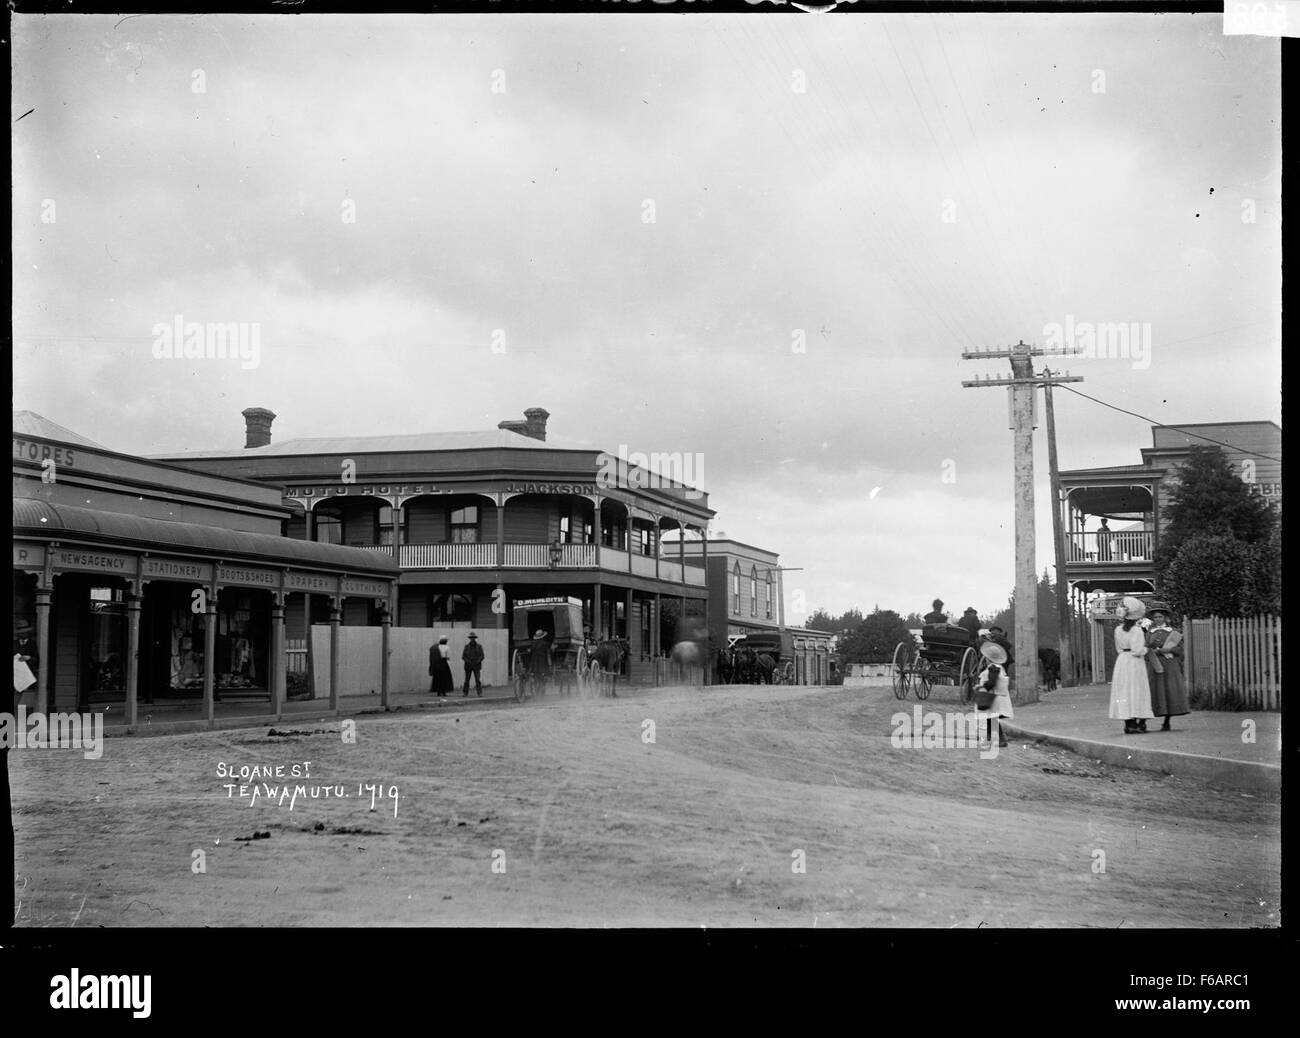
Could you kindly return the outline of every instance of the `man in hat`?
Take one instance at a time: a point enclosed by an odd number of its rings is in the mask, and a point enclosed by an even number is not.
[[[468,635],[468,642],[462,653],[462,659],[465,674],[463,688],[463,698],[469,696],[470,679],[472,674],[476,683],[477,695],[481,698],[483,694],[483,688],[481,678],[481,670],[484,657],[483,649],[478,643],[476,634],[471,631]]]
[[[40,659],[38,650],[34,637],[31,623],[24,618],[18,618],[14,625],[14,653],[15,659],[24,662],[35,678],[38,674]],[[24,691],[35,692],[37,686],[34,682]],[[20,701],[21,691],[16,690],[16,702]]]
[[[932,611],[923,617],[924,623],[931,624],[946,623],[948,619],[946,614],[943,611],[943,601],[936,598],[932,604]]]
[[[539,629],[535,632],[530,655],[529,672],[540,684],[549,679],[551,672],[551,648],[548,638],[548,633],[543,629]]]
[[[967,607],[962,616],[957,623],[969,633],[971,644],[974,645],[978,642],[978,637],[980,629],[980,623],[978,615],[974,607]]]

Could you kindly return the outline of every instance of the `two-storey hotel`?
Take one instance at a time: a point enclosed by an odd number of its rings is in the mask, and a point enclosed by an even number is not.
[[[677,600],[677,616],[702,618],[706,601],[707,525],[712,515],[705,493],[659,472],[632,471],[610,480],[609,453],[593,445],[547,437],[548,411],[536,407],[492,430],[272,441],[273,412],[252,407],[245,411],[245,444],[238,448],[170,454],[157,459],[193,471],[247,480],[275,488],[289,511],[284,532],[295,540],[348,547],[392,560],[399,572],[394,621],[401,627],[455,626],[508,629],[511,605],[521,599],[564,595],[582,600],[584,622],[596,637],[621,636],[630,640],[632,678],[649,672],[649,660],[667,649],[661,627],[665,599]],[[309,625],[326,622],[328,604],[311,600],[286,618],[290,637],[304,637]],[[344,623],[366,623],[364,602],[347,605]],[[688,541],[699,553],[686,555]],[[665,533],[679,540],[666,545]]]
[[[1125,595],[1150,595],[1155,589],[1154,557],[1169,519],[1165,510],[1180,469],[1193,446],[1217,446],[1249,489],[1281,509],[1281,427],[1269,421],[1153,426],[1151,447],[1141,448],[1142,464],[1061,471],[1059,504],[1066,546],[1066,577],[1076,614],[1101,618],[1111,614],[1116,600]],[[1109,638],[1093,638],[1090,651],[1094,675],[1109,674],[1114,650]]]

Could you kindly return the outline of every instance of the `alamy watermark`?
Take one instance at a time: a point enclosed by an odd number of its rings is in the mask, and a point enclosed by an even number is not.
[[[638,489],[684,489],[686,497],[693,500],[703,496],[703,492],[697,488],[704,480],[704,458],[702,452],[629,452],[626,445],[619,445],[617,456],[602,452],[598,458],[597,485],[603,488]]]
[[[0,745],[7,749],[47,748],[52,749],[81,749],[86,759],[99,759],[103,752],[103,714],[94,712],[80,713],[56,713],[48,715],[34,711],[30,713],[25,705],[19,705],[16,715],[0,711]]]
[[[1076,322],[1073,315],[1067,314],[1064,323],[1052,322],[1045,325],[1043,331],[1046,348],[1072,350],[1074,355],[1084,359],[1130,360],[1133,370],[1147,370],[1151,365],[1152,343],[1151,323],[1147,322],[1114,322],[1108,323]]]
[[[896,748],[931,749],[955,749],[978,748],[981,759],[995,759],[999,751],[998,738],[987,738],[990,716],[974,711],[968,713],[925,711],[917,704],[911,714],[896,712],[891,716],[891,746]]]
[[[203,359],[238,360],[244,370],[258,368],[260,361],[260,324],[244,322],[186,322],[183,316],[177,313],[170,322],[161,321],[153,325],[151,333],[154,337],[151,350],[155,359]]]

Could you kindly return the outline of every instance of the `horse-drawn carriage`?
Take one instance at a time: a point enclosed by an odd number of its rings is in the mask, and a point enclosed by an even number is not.
[[[749,683],[794,684],[795,674],[793,636],[788,632],[752,632],[732,640],[728,648],[720,650],[717,665],[718,676],[721,683]]]
[[[560,694],[568,694],[576,683],[579,693],[597,696],[607,690],[614,695],[613,684],[626,655],[626,642],[616,639],[593,644],[585,637],[582,602],[572,597],[549,597],[517,601],[513,610],[513,649],[510,672],[516,701],[546,693],[552,685]]]
[[[907,698],[909,690],[914,689],[919,700],[928,699],[934,684],[958,685],[962,701],[967,702],[974,698],[974,687],[980,668],[980,655],[969,631],[957,625],[945,623],[924,624],[919,648],[914,639],[898,643],[894,653],[891,675],[894,694],[899,700]]]

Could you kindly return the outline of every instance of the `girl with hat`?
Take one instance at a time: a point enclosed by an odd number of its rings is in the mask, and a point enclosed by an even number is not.
[[[1188,700],[1181,665],[1183,655],[1182,634],[1171,627],[1168,606],[1163,602],[1152,602],[1147,610],[1152,622],[1146,633],[1148,652],[1146,658],[1153,714],[1164,718],[1161,731],[1171,731],[1170,717],[1189,714]]]
[[[1014,717],[1009,690],[1009,680],[1006,669],[1007,657],[1006,651],[994,641],[986,641],[979,648],[986,665],[977,678],[976,689],[993,694],[993,700],[987,708],[977,708],[977,717],[986,721],[987,739],[991,745],[994,719]],[[999,723],[998,734],[1000,747],[1006,747],[1008,743]]]
[[[1148,651],[1145,632],[1137,623],[1145,617],[1146,607],[1140,600],[1126,596],[1116,610],[1121,622],[1113,631],[1117,657],[1113,673],[1108,716],[1113,719],[1125,719],[1124,734],[1140,734],[1146,732],[1146,720],[1155,716],[1152,709],[1150,688],[1145,660]]]

